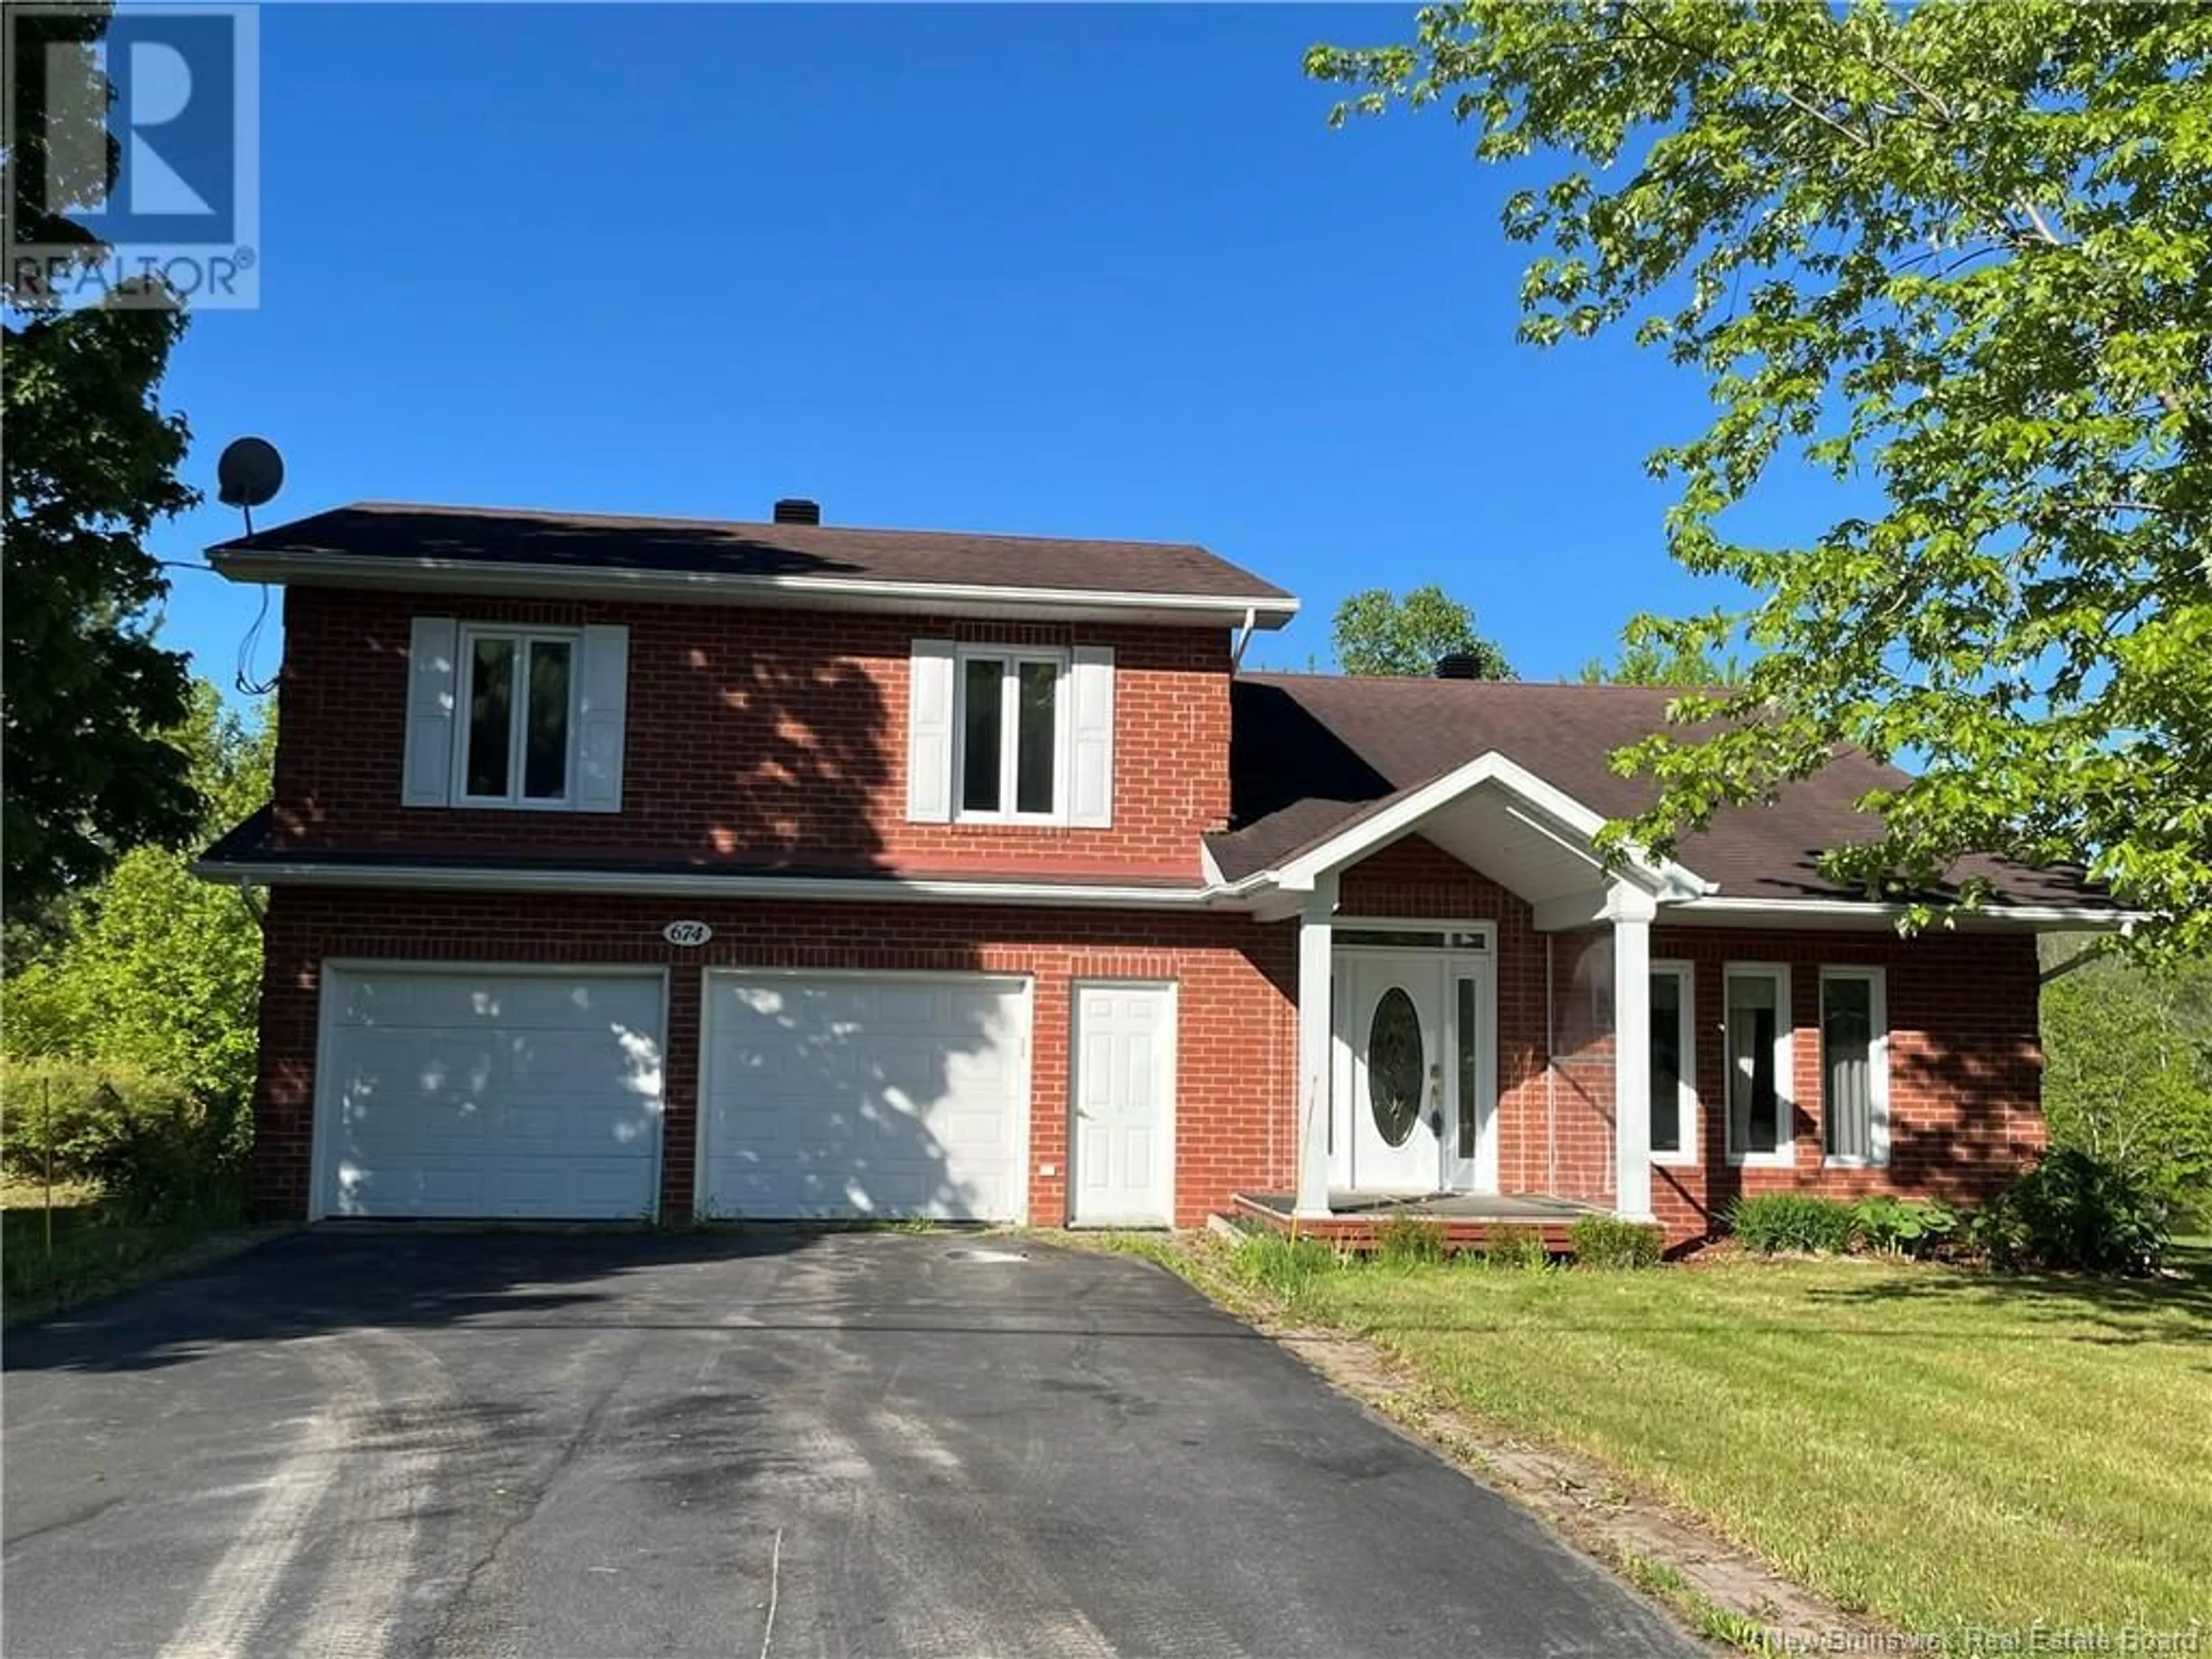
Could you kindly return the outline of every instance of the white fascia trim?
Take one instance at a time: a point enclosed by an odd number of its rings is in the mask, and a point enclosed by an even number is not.
[[[1418,828],[1421,821],[1480,786],[1496,784],[1534,811],[1547,817],[1587,843],[1594,839],[1609,819],[1493,749],[1435,780],[1272,872],[1274,882],[1288,891],[1310,891],[1317,875],[1342,866]],[[1718,886],[1673,860],[1653,861],[1638,856],[1624,872],[1659,897],[1673,899],[1716,893]]]
[[[1908,915],[1912,907],[1905,903],[1830,899],[1779,900],[1704,896],[1670,903],[1668,912],[1669,919],[1777,924],[1894,922]],[[2151,918],[2145,913],[2099,908],[2053,905],[1982,906],[1957,913],[1960,926],[1968,928],[1987,926],[2069,931],[2105,931],[2128,933]]]
[[[1152,617],[1279,629],[1297,614],[1298,600],[1101,590],[1062,590],[981,584],[901,582],[816,576],[564,567],[428,557],[392,558],[252,549],[210,550],[209,562],[225,578],[239,582],[294,582],[490,593],[517,592],[539,596],[552,592],[613,594],[699,603],[722,602],[921,614],[962,614],[995,610],[1028,611],[1107,621]]]
[[[355,888],[793,899],[823,901],[956,901],[971,903],[1070,908],[1237,908],[1259,884],[1253,877],[1234,884],[1176,889],[1107,884],[893,878],[823,878],[548,870],[511,871],[460,866],[365,866],[298,860],[263,863],[195,862],[192,873],[212,882],[264,885],[305,884]]]

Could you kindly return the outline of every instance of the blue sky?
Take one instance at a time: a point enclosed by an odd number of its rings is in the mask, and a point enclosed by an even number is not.
[[[762,519],[778,495],[815,495],[830,523],[1196,540],[1300,593],[1305,617],[1253,653],[1270,666],[1327,660],[1328,614],[1353,589],[1438,581],[1470,603],[1526,678],[1569,677],[1641,608],[1680,612],[1723,598],[1668,562],[1645,454],[1704,424],[1703,388],[1620,337],[1540,353],[1512,341],[1522,258],[1497,228],[1509,179],[1468,159],[1468,137],[1437,112],[1328,130],[1331,91],[1302,78],[1305,47],[1402,34],[1411,15],[1391,8],[270,7],[262,10],[262,306],[196,319],[165,388],[196,434],[187,474],[212,497],[214,459],[228,438],[255,431],[283,449],[289,483],[263,523],[365,497]],[[177,573],[166,635],[227,684],[258,596],[203,574]],[[236,514],[211,502],[156,534],[162,556],[185,559],[236,530]],[[274,672],[273,624],[258,668]]]

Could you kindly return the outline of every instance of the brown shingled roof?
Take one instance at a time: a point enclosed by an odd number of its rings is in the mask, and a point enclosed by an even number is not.
[[[432,558],[507,565],[940,585],[1002,586],[1053,592],[1098,592],[1197,597],[1281,606],[1295,603],[1289,593],[1196,545],[1127,541],[1074,540],[988,534],[614,516],[559,512],[366,502],[327,511],[218,544],[209,552],[295,553],[376,558]]]
[[[1620,777],[1607,764],[1611,752],[1666,726],[1665,709],[1680,691],[1658,688],[1255,674],[1240,676],[1232,690],[1232,830],[1207,840],[1216,863],[1231,880],[1273,866],[1332,837],[1389,799],[1494,750],[1599,812],[1625,817],[1647,806],[1655,792],[1649,780]],[[1720,885],[1719,896],[1768,899],[1856,899],[1865,895],[1830,883],[1817,867],[1823,850],[1871,839],[1878,826],[1854,804],[1872,788],[1897,786],[1906,775],[1847,750],[1820,773],[1786,789],[1771,806],[1723,811],[1705,833],[1685,837],[1675,853],[1682,865]],[[1995,859],[1972,858],[1952,872],[1954,880],[1981,875],[1994,884],[1997,903],[2109,905],[2109,897],[2072,869],[2037,869]]]

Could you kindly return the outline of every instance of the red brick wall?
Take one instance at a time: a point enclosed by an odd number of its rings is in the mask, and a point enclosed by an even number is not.
[[[479,599],[295,587],[286,593],[286,647],[275,794],[280,836],[298,848],[404,847],[420,851],[565,850],[605,857],[950,870],[1198,877],[1200,836],[1224,825],[1228,805],[1229,641],[1225,631],[1150,627],[977,623],[784,610]],[[402,808],[400,796],[410,624],[417,614],[564,626],[620,622],[631,630],[623,811],[616,815]],[[1115,650],[1115,822],[1110,830],[908,823],[905,820],[908,656],[917,636],[1043,645],[1104,644]]]
[[[1653,1167],[1653,1206],[1676,1239],[1701,1235],[1738,1195],[1789,1189],[1850,1197],[1876,1191],[1973,1201],[1984,1199],[2044,1142],[2038,1028],[2039,970],[2033,937],[1978,933],[1933,934],[1906,941],[1890,933],[1730,931],[1660,927],[1653,929],[1652,958],[1692,963],[1698,1162]],[[1555,1028],[1559,1034],[1559,1193],[1609,1204],[1613,1194],[1611,940],[1603,928],[1556,936]],[[1889,1037],[1890,1164],[1879,1170],[1827,1169],[1822,1160],[1820,969],[1875,965],[1885,968]],[[1784,1168],[1733,1168],[1726,1152],[1725,970],[1729,963],[1780,963],[1790,966],[1796,1163]]]
[[[1189,1227],[1227,1206],[1234,1190],[1286,1189],[1293,1176],[1295,931],[1233,917],[947,906],[392,893],[285,887],[273,890],[267,922],[254,1185],[256,1208],[272,1218],[304,1216],[309,1198],[313,1088],[322,963],[325,958],[664,965],[670,969],[669,1028],[665,1034],[663,1211],[679,1217],[691,1209],[702,969],[709,967],[980,971],[1033,975],[1030,1219],[1048,1226],[1066,1220],[1071,980],[1085,977],[1151,978],[1178,981],[1176,1221]],[[707,947],[680,951],[660,939],[661,925],[678,914],[709,921],[716,933]]]
[[[1936,933],[1904,940],[1893,933],[1728,931],[1654,927],[1652,957],[1692,963],[1700,1164],[1653,1170],[1653,1206],[1675,1237],[1702,1233],[1738,1194],[1796,1189],[1838,1197],[1881,1191],[1975,1203],[1985,1199],[2045,1142],[2040,1104],[2039,968],[2032,935]],[[1786,963],[1790,969],[1796,1162],[1789,1168],[1731,1169],[1726,1159],[1724,1015],[1727,963]],[[1826,1169],[1822,1158],[1820,969],[1824,966],[1878,965],[1885,968],[1889,1037],[1890,1164],[1881,1170]]]
[[[1553,1029],[1556,1055],[1544,1156],[1553,1180],[1537,1189],[1608,1206],[1614,1198],[1614,1065],[1612,937],[1609,929],[1594,927],[1556,933],[1552,939]]]

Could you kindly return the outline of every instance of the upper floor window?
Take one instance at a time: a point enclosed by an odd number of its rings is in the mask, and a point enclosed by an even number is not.
[[[412,807],[482,807],[600,812],[622,810],[628,678],[628,629],[613,623],[558,629],[477,623],[426,616],[413,618],[409,638],[406,724],[400,788],[403,805]]]
[[[463,630],[461,707],[466,710],[465,733],[457,761],[459,775],[459,798],[464,804],[557,806],[568,804],[573,766],[576,680],[573,671],[576,641],[574,634],[467,628]]]
[[[1052,821],[1062,817],[1067,739],[1062,692],[1067,659],[1058,653],[963,651],[958,684],[959,787],[957,817],[963,818],[1029,818]]]
[[[906,719],[907,818],[912,822],[1109,827],[1112,824],[1115,679],[1112,647],[1079,644],[1060,648],[918,639],[912,641]]]

